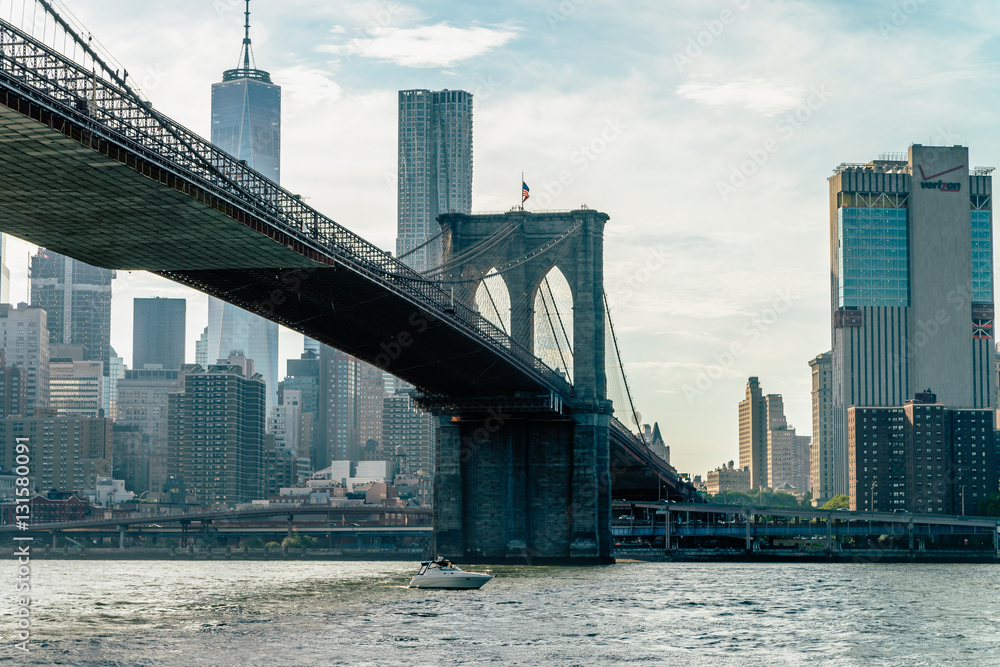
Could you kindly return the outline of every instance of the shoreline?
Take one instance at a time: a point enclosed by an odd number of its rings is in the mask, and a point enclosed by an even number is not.
[[[967,553],[943,551],[901,552],[889,550],[870,549],[807,554],[790,550],[777,550],[766,552],[675,550],[668,554],[641,550],[618,550],[612,563],[622,564],[661,563],[869,563],[1000,564],[1000,554],[982,551]],[[364,551],[320,549],[255,549],[248,552],[216,548],[211,550],[153,549],[132,548],[123,550],[112,548],[67,549],[35,548],[30,555],[36,560],[137,561],[352,561],[421,561],[429,559],[424,550],[396,551]],[[475,559],[459,559],[459,562],[472,564]],[[522,564],[546,565],[557,563],[535,562]],[[591,563],[578,562],[572,564],[587,565]]]

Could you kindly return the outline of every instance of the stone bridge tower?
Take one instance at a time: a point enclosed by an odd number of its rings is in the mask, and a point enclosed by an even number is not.
[[[567,212],[535,213],[517,210],[501,214],[442,215],[444,263],[450,267],[443,277],[454,285],[455,299],[475,309],[475,296],[481,280],[492,268],[501,273],[510,294],[510,333],[513,340],[534,353],[534,307],[536,295],[552,268],[559,268],[571,288],[573,309],[573,386],[570,400],[559,408],[541,407],[536,399],[515,396],[453,397],[430,406],[439,418],[435,510],[436,553],[468,561],[598,563],[611,561],[609,445],[608,430],[612,411],[607,396],[605,361],[605,313],[603,283],[603,231],[608,215],[588,209]]]

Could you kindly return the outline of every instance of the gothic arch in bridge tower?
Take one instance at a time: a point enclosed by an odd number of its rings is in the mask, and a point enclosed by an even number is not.
[[[559,267],[554,265],[534,287],[534,296],[530,299],[533,309],[533,353],[550,367],[564,373],[569,381],[573,383],[573,333],[574,292]]]
[[[596,406],[606,400],[605,348],[605,311],[603,297],[603,230],[609,216],[589,208],[573,211],[549,212],[512,211],[494,214],[446,214],[438,217],[442,228],[443,266],[439,276],[454,288],[455,299],[475,309],[477,289],[483,277],[493,268],[504,278],[510,294],[510,335],[515,342],[537,355],[536,337],[536,298],[542,289],[549,293],[544,280],[555,268],[563,275],[572,300],[571,312],[560,311],[563,317],[569,317],[571,325],[565,327],[573,350],[572,375],[575,397]]]

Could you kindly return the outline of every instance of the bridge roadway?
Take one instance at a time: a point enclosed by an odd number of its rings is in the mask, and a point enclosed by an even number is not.
[[[250,521],[273,517],[285,517],[290,521],[319,517],[329,523],[342,519],[353,522],[375,515],[383,517],[387,514],[402,515],[408,520],[430,522],[432,510],[421,508],[345,507],[307,505],[299,507],[271,507],[258,509],[151,515],[139,517],[129,517],[40,524],[31,525],[30,531],[50,532],[63,530],[114,527],[135,527],[170,524],[216,524],[225,522]],[[12,525],[2,525],[0,533],[24,533]]]

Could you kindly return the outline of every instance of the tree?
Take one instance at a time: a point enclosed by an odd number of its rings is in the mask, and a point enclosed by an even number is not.
[[[730,491],[707,498],[708,502],[743,507],[787,508],[789,509],[799,507],[799,502],[792,494],[781,491],[758,490],[749,492]]]
[[[1000,492],[995,492],[979,502],[979,513],[981,516],[1000,517]]]
[[[811,508],[812,505],[813,495],[811,492],[807,492],[804,496],[800,504],[804,508]]]
[[[850,504],[850,500],[848,496],[843,494],[838,494],[832,498],[819,509],[828,510],[849,509]]]
[[[243,545],[245,549],[257,549],[265,547],[263,540],[258,536],[251,536],[250,538],[246,539]]]

